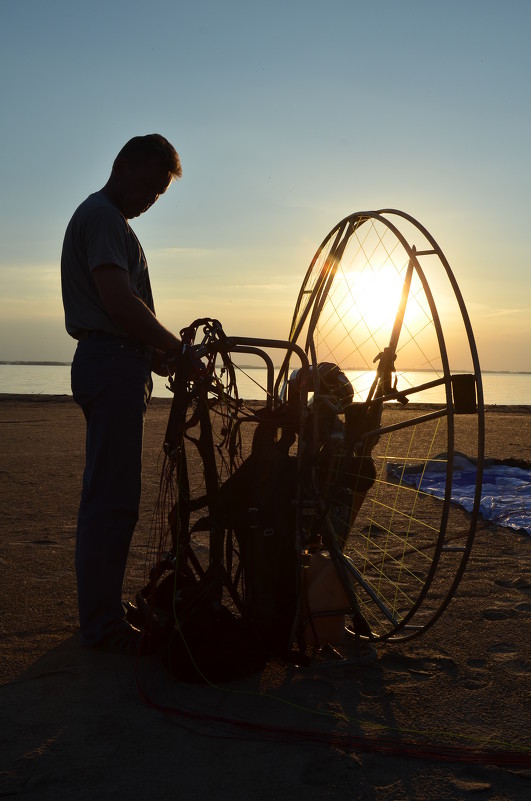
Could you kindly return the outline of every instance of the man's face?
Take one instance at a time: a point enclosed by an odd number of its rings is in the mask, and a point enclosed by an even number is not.
[[[155,159],[138,164],[133,164],[123,161],[119,166],[119,195],[118,204],[121,211],[127,219],[137,217],[149,209],[166,190],[171,182],[171,177],[166,169],[162,167]]]

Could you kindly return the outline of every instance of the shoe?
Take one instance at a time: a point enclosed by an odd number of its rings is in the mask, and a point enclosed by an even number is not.
[[[95,649],[110,652],[134,655],[139,653],[142,643],[142,632],[124,619],[119,622],[105,637],[93,646]]]

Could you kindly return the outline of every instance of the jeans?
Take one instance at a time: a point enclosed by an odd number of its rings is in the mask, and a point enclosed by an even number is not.
[[[73,396],[84,412],[86,423],[86,459],[78,518],[75,562],[78,588],[78,603],[82,645],[89,646],[97,643],[123,619],[121,592],[130,543],[138,518],[141,488],[142,446],[145,414],[151,391],[151,349],[124,339],[103,335],[97,338],[87,338],[79,342],[73,360],[71,374]]]

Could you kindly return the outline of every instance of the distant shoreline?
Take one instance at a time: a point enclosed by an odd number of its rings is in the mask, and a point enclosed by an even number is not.
[[[56,395],[50,394],[0,393],[0,403],[8,402],[17,403],[74,403],[73,396],[68,394]],[[513,404],[507,405],[485,404],[485,411],[490,413],[521,414],[531,414],[531,405],[523,405]],[[410,403],[407,408],[411,410],[429,410],[440,406],[442,404],[418,403]],[[172,401],[171,397],[166,398],[154,396],[150,401],[150,406],[170,406]],[[263,401],[252,399],[245,399],[245,403],[262,405]],[[404,410],[404,407],[398,404],[395,406],[386,406],[390,410]]]
[[[7,360],[0,360],[0,365],[9,366],[61,366],[70,367],[72,362],[56,361],[29,361],[17,360],[13,361]],[[481,370],[481,374],[516,375],[531,375],[531,371],[486,370]],[[400,372],[431,373],[435,371],[430,369],[408,368],[404,368]],[[243,369],[263,369],[263,365],[251,365],[243,364],[239,366]],[[351,367],[346,367],[345,370],[353,372],[360,372],[367,368]],[[471,370],[455,370],[454,373],[469,373]],[[275,365],[275,369],[279,369],[279,365]]]
[[[61,361],[24,361],[20,360],[12,361],[0,360],[0,365],[21,366],[71,366],[71,361],[67,362]]]

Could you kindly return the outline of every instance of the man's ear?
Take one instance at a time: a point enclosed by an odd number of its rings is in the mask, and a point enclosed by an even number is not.
[[[124,158],[119,156],[115,160],[113,166],[113,172],[118,176],[122,174],[126,166],[126,162]]]

